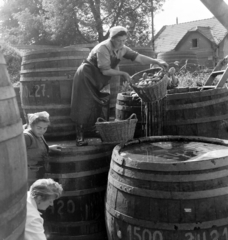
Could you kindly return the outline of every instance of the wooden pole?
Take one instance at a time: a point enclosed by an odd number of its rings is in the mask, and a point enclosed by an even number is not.
[[[154,21],[153,6],[153,0],[149,0],[151,1],[151,25],[152,29],[151,27],[152,31],[152,37],[151,41],[152,45],[152,50],[155,51],[154,40]]]
[[[201,0],[201,1],[209,10],[219,21],[228,31],[228,5],[222,0]]]

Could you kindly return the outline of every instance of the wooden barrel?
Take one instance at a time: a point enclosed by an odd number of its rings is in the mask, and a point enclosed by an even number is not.
[[[124,239],[133,240],[137,239],[164,240],[185,240],[227,239],[228,211],[227,205],[228,193],[228,141],[217,139],[200,137],[168,136],[157,137],[143,138],[138,140],[134,140],[126,144],[119,145],[114,148],[112,158],[108,179],[108,183],[105,204],[106,224],[109,240]]]
[[[70,108],[71,100],[72,82],[75,72],[82,62],[89,54],[89,49],[63,48],[58,49],[45,49],[45,50],[29,52],[23,56],[21,68],[21,77],[20,79],[21,85],[22,107],[27,114],[36,112],[45,111],[49,112],[51,121],[51,125],[45,135],[46,138],[59,137],[66,137],[75,134],[75,128],[74,124],[70,118]]]
[[[184,65],[186,65],[185,64],[187,60],[187,65],[186,67],[188,71],[195,71],[198,66],[197,54],[191,51],[168,51],[170,52],[166,52],[158,53],[157,58],[166,61],[169,65],[171,67],[173,66],[178,69]],[[178,62],[178,65],[177,65],[173,63]]]
[[[228,128],[228,115],[227,111],[228,107],[228,88],[212,89],[208,90],[200,91],[201,88],[178,88],[168,91],[166,99],[166,110],[164,124],[163,135],[174,135],[197,136],[214,137],[218,138],[227,139],[228,137],[227,126]]]
[[[112,151],[115,145],[105,145],[96,141],[91,145],[84,147],[75,147],[75,142],[68,141],[70,142],[54,142],[63,147],[61,153],[61,154],[51,156],[46,165],[46,177],[54,179],[63,185],[64,193],[62,197],[55,201],[54,207],[46,212],[44,217],[45,221],[45,228],[50,240],[76,239],[95,240],[106,239],[107,235],[106,236],[104,213],[104,199],[107,182],[107,177],[109,169]]]
[[[141,100],[139,97],[135,98],[130,95],[130,92],[122,92],[124,93],[119,93],[117,96],[117,100],[115,113],[116,119],[120,120],[124,120],[128,119],[134,112],[137,116],[138,120],[135,131],[134,137],[136,138],[145,136],[145,126],[144,117],[145,105]]]
[[[132,75],[140,71],[150,68],[150,66],[149,64],[145,65],[142,65],[136,62],[129,60],[123,58],[121,61],[119,66],[121,71],[123,71],[127,72],[131,75]],[[151,49],[153,48],[147,47],[133,47],[132,49],[137,52],[144,55],[154,58],[156,58],[156,53]]]
[[[0,51],[0,193],[0,239],[15,240],[24,240],[24,232],[26,216],[26,205],[27,183],[27,163],[26,150],[24,140],[22,124],[17,103],[14,89],[10,82],[5,61]]]

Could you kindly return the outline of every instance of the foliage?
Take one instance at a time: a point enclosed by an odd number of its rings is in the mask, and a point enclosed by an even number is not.
[[[1,28],[5,40],[11,43],[18,44],[48,44],[66,46],[81,43],[89,43],[97,41],[100,42],[108,37],[107,33],[109,28],[116,25],[121,25],[129,28],[129,40],[127,44],[130,46],[135,46],[137,45],[144,46],[148,44],[150,39],[150,30],[151,0],[63,0],[5,0],[5,3],[0,11],[0,18],[3,22]],[[156,12],[161,8],[165,0],[153,0],[153,11]]]
[[[194,87],[203,86],[205,82],[209,76],[211,72],[212,71],[206,68],[204,69],[200,69],[200,66],[194,64],[188,64],[188,61],[186,60],[184,65],[182,66],[178,65],[176,62],[177,70],[175,74],[179,81],[179,83],[178,87]]]
[[[20,78],[20,71],[22,58],[19,52],[15,49],[9,46],[8,44],[4,43],[0,46],[0,47],[3,54],[6,62],[7,68],[11,82],[14,83],[18,82]]]
[[[179,88],[192,87],[198,87],[203,86],[205,82],[208,78],[212,70],[205,68],[206,69],[201,69],[199,65],[188,64],[187,60],[181,63],[177,62],[169,64],[169,67],[174,66],[176,71],[174,75],[178,79],[179,83],[178,86]],[[124,81],[121,82],[123,82],[120,89],[120,92],[124,92],[133,91],[133,90],[128,82]],[[215,79],[213,84],[216,84],[219,79]]]

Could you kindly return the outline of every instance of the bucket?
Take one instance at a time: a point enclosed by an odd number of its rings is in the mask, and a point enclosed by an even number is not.
[[[45,135],[46,139],[56,137],[54,138],[63,137],[64,138],[70,136],[75,135],[75,125],[70,116],[71,94],[73,77],[77,69],[85,58],[89,55],[89,49],[85,48],[80,49],[70,48],[62,48],[58,49],[48,49],[30,52],[24,55],[22,59],[21,72],[21,79],[20,77],[21,87],[22,107],[27,115],[29,113],[33,113],[43,111],[47,111],[50,115],[51,125]]]
[[[129,92],[122,92],[124,93],[119,93],[117,96],[117,100],[115,113],[116,119],[120,120],[124,120],[128,119],[134,112],[137,115],[138,121],[136,125],[136,127],[134,137],[136,138],[140,137],[144,137],[145,131],[145,126],[144,117],[145,105],[141,100],[139,97],[135,98],[129,94],[131,93]]]
[[[16,99],[16,95],[13,87],[10,82],[5,61],[0,51],[0,126],[0,202],[0,239],[24,240],[24,232],[26,216],[26,205],[27,183],[27,164],[26,151],[23,133],[22,123]]]
[[[91,145],[83,147],[75,147],[75,142],[70,141],[64,142],[54,142],[62,147],[62,150],[60,154],[52,154],[46,164],[46,172],[45,177],[53,179],[61,184],[62,184],[64,191],[63,196],[54,202],[54,207],[46,211],[44,217],[44,223],[47,235],[48,235],[50,240],[75,239],[98,239],[104,239],[107,237],[105,228],[104,209],[104,199],[107,182],[107,177],[109,169],[112,151],[115,145],[102,144],[95,139],[93,139],[94,143]]]
[[[120,70],[129,73],[129,75],[133,75],[138,72],[150,68],[150,64],[144,65],[142,65],[134,61],[128,60],[123,58],[120,63],[119,66]],[[134,47],[131,49],[141,54],[154,58],[156,58],[156,53],[151,49],[153,48],[147,47]]]
[[[226,139],[228,138],[227,125],[228,127],[228,115],[227,111],[228,107],[228,88],[213,89],[201,91],[200,92],[201,88],[178,88],[168,91],[166,99],[166,117],[165,115],[163,134],[166,135],[172,135],[199,136],[212,137]]]
[[[200,239],[223,239],[227,232],[228,216],[227,200],[228,198],[228,141],[213,138],[181,136],[161,136],[157,137],[141,138],[125,144],[118,145],[114,148],[109,173],[105,204],[106,226],[109,240],[124,239],[132,240],[137,239],[169,240]]]

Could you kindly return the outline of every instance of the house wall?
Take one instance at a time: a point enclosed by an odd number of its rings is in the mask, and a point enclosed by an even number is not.
[[[183,38],[179,45],[176,49],[178,51],[193,51],[197,56],[199,65],[205,66],[211,68],[215,67],[214,66],[213,60],[214,52],[212,48],[211,42],[198,32],[193,32]],[[192,39],[197,39],[198,45],[198,46],[193,48],[192,45]]]
[[[227,35],[221,43],[220,42],[219,49],[219,59],[221,59],[228,55],[228,37]]]

